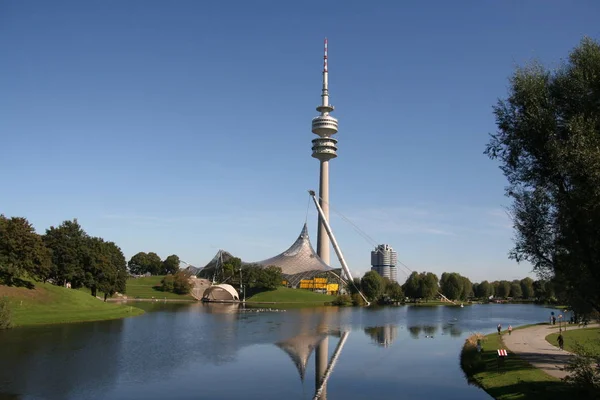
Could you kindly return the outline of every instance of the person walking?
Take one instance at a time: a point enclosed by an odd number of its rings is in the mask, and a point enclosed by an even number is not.
[[[509,335],[511,335],[512,331],[512,327],[513,326],[509,325],[508,330]]]
[[[501,324],[498,324],[497,329],[499,336],[501,333],[501,328],[502,330]]]
[[[560,349],[563,350],[564,343],[564,339],[562,335],[562,333],[560,334],[559,335],[557,339],[559,346]]]

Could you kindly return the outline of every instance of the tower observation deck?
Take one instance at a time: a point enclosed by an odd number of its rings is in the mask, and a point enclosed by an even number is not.
[[[312,132],[320,137],[312,139],[312,157],[319,159],[321,161],[327,161],[333,158],[337,157],[337,140],[331,136],[338,132],[338,120],[329,114],[335,109],[329,102],[328,81],[328,46],[327,39],[325,39],[324,48],[324,62],[322,76],[323,76],[322,85],[322,103],[315,109],[321,114],[312,119]]]

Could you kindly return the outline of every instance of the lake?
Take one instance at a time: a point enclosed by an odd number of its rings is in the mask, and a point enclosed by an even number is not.
[[[284,312],[238,312],[238,305],[189,303],[135,303],[148,311],[146,315],[120,320],[13,329],[0,332],[0,399],[288,399],[312,399],[316,389],[316,374],[327,376],[322,399],[484,399],[491,398],[484,391],[467,383],[459,364],[459,353],[466,337],[475,332],[489,333],[495,331],[497,324],[506,327],[547,321],[554,310],[534,305],[506,305],[492,304],[457,307],[424,307],[340,308],[332,307],[291,309]],[[332,367],[327,370],[332,356],[336,356]]]

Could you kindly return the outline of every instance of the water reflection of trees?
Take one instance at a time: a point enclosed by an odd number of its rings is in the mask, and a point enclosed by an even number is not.
[[[113,365],[122,350],[120,336],[123,329],[123,319],[90,324],[68,324],[37,328],[17,329],[2,335],[3,346],[0,350],[0,388],[9,393],[25,393],[29,396],[44,398],[57,398],[84,397],[84,387],[92,387],[116,381],[119,372]]]
[[[459,325],[457,324],[452,323],[448,323],[442,326],[442,332],[445,334],[450,334],[451,337],[457,337],[461,336],[463,332]]]
[[[434,334],[438,331],[439,327],[440,326],[434,325],[414,325],[408,327],[409,333],[411,337],[415,339],[419,338],[420,334],[423,333],[427,336],[434,336]]]
[[[363,330],[372,340],[376,344],[380,346],[386,347],[390,346],[393,342],[398,336],[398,326],[396,325],[389,324],[384,326],[372,327],[368,327]]]

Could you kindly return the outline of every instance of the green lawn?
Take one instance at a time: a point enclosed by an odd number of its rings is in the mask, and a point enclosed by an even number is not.
[[[485,337],[481,353],[477,353],[476,347],[467,341],[461,353],[461,366],[469,381],[479,386],[496,399],[508,400],[543,399],[551,400],[569,398],[576,398],[579,394],[575,389],[558,379],[550,376],[510,352],[502,365],[498,367],[497,349],[504,348],[501,335],[494,333]]]
[[[259,293],[247,299],[247,303],[258,302],[294,303],[315,304],[322,305],[327,302],[332,302],[336,298],[330,295],[311,292],[311,291],[303,289],[293,289],[284,287],[280,287],[275,290]]]
[[[577,345],[579,345],[586,351],[596,356],[600,357],[600,328],[586,328],[584,329],[574,328],[571,330],[563,331],[564,345],[564,349],[570,352],[576,353],[578,352]],[[556,332],[546,336],[546,340],[551,344],[558,347],[557,339],[559,334]]]
[[[133,307],[116,304],[106,303],[80,291],[42,283],[35,283],[35,289],[9,287],[0,285],[0,297],[5,296],[9,298],[12,314],[12,321],[15,326],[62,323],[113,319],[143,314],[143,310]]]
[[[161,281],[165,276],[150,276],[152,277],[134,278],[130,278],[127,280],[126,291],[126,296],[130,299],[149,299],[154,298],[163,299],[196,300],[190,295],[181,295],[169,292],[160,291]]]

